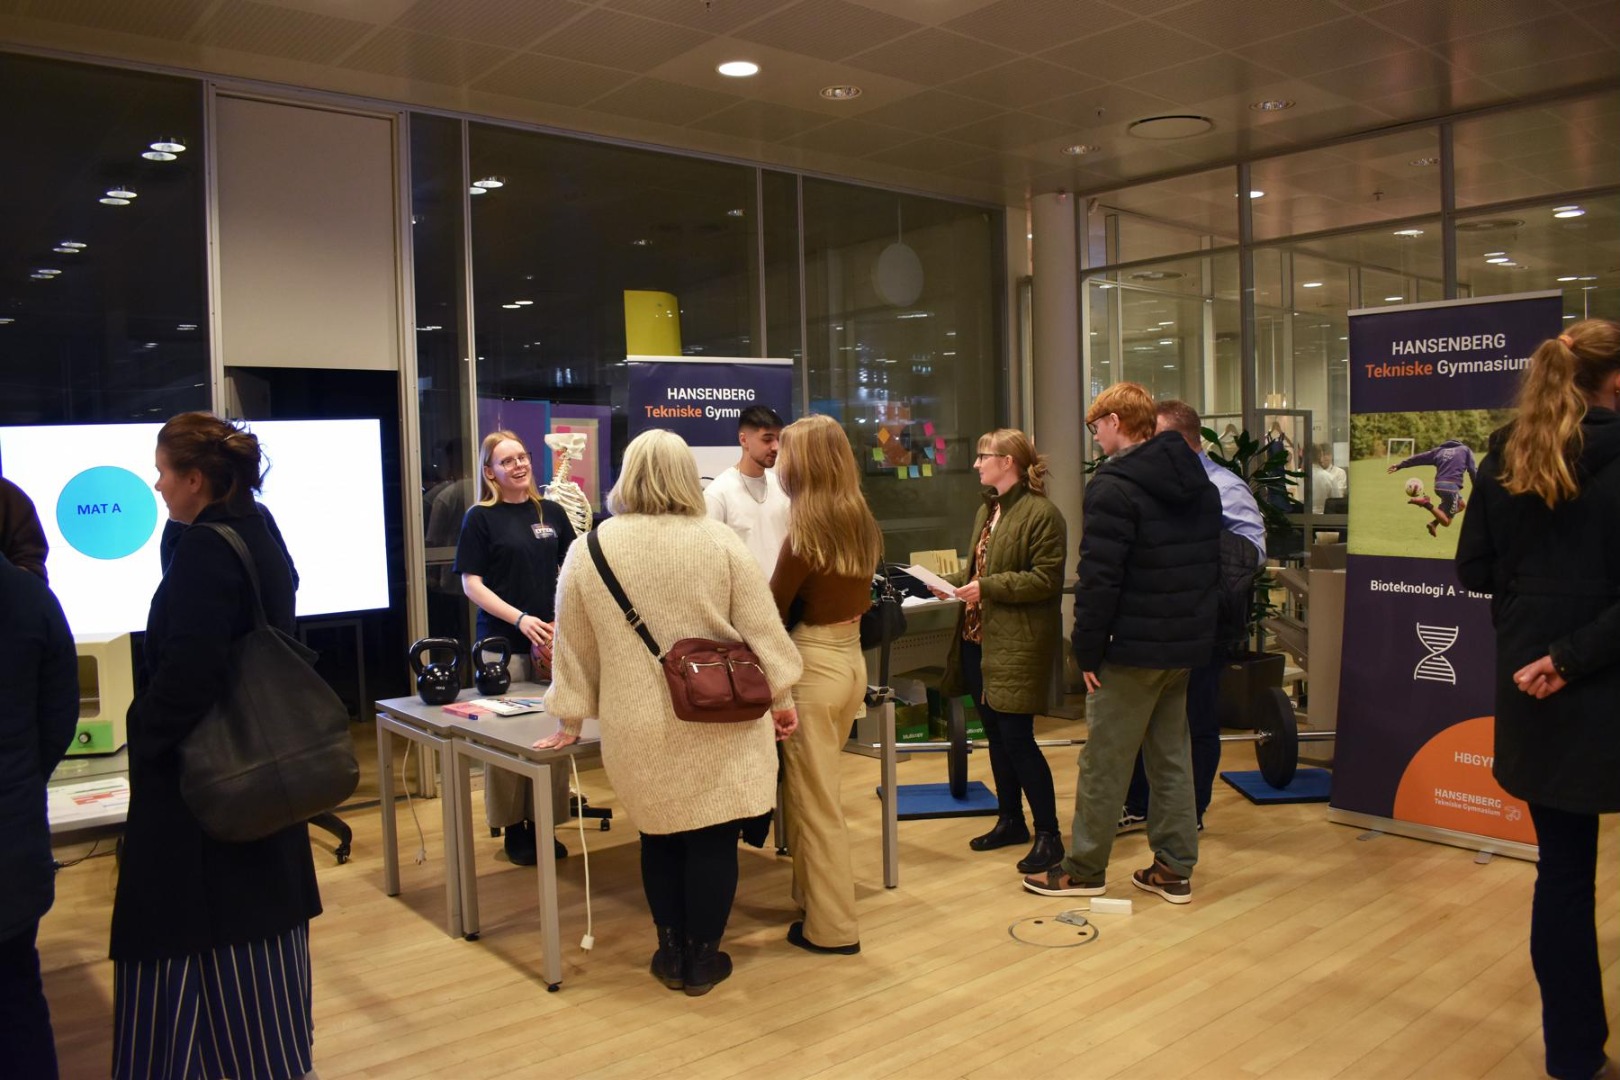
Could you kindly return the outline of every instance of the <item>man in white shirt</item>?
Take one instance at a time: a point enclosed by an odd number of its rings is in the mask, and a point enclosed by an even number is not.
[[[742,453],[737,465],[724,471],[709,484],[704,493],[709,516],[730,526],[740,537],[758,562],[767,580],[771,578],[783,543],[788,535],[789,500],[773,472],[783,420],[774,410],[763,406],[751,406],[740,415],[738,437]]]

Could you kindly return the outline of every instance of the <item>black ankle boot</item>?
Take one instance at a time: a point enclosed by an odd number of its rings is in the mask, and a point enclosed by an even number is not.
[[[1065,856],[1065,849],[1059,832],[1036,831],[1030,852],[1017,864],[1018,872],[1026,874],[1037,874],[1056,867]]]
[[[537,860],[536,837],[533,823],[526,821],[518,824],[507,826],[504,831],[504,847],[510,862],[516,865],[527,866],[536,865]]]
[[[986,851],[1030,842],[1030,834],[1023,820],[1019,819],[998,818],[996,823],[989,832],[970,840],[970,849],[977,851]]]
[[[689,996],[701,996],[709,992],[713,986],[729,977],[732,972],[732,961],[728,954],[718,949],[719,941],[702,942],[686,939],[684,975],[684,991]]]
[[[671,990],[680,990],[684,987],[685,965],[685,938],[682,932],[672,927],[658,926],[658,948],[651,960],[650,971],[655,978]]]

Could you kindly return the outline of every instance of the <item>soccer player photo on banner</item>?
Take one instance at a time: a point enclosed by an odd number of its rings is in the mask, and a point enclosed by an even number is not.
[[[1521,374],[1535,348],[1562,328],[1562,297],[1557,291],[1350,311],[1351,464],[1345,620],[1331,818],[1437,839],[1466,844],[1487,838],[1525,846],[1536,843],[1526,806],[1503,791],[1492,776],[1494,745],[1494,645],[1489,596],[1464,589],[1452,563],[1476,474],[1492,433],[1508,421]]]

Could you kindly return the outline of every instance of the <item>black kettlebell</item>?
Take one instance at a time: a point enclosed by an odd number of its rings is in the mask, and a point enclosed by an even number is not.
[[[409,662],[417,677],[416,682],[420,698],[425,704],[444,705],[455,701],[461,689],[458,671],[462,645],[456,639],[442,638],[422,638],[409,647],[408,654]],[[448,654],[448,663],[433,662],[434,657]],[[430,660],[425,665],[422,658],[425,653]]]
[[[474,682],[480,694],[487,697],[499,696],[507,692],[511,685],[511,678],[508,665],[511,654],[511,645],[505,637],[492,636],[476,641],[472,648],[471,658],[474,666]],[[486,662],[484,656],[486,651],[498,654],[498,659]]]

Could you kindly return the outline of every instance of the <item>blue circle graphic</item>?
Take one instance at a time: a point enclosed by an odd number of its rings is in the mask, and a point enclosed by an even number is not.
[[[126,469],[112,466],[96,466],[78,473],[65,485],[57,501],[56,516],[61,533],[74,549],[91,558],[110,560],[123,558],[141,549],[151,537],[157,524],[157,507],[153,492],[142,478]]]

